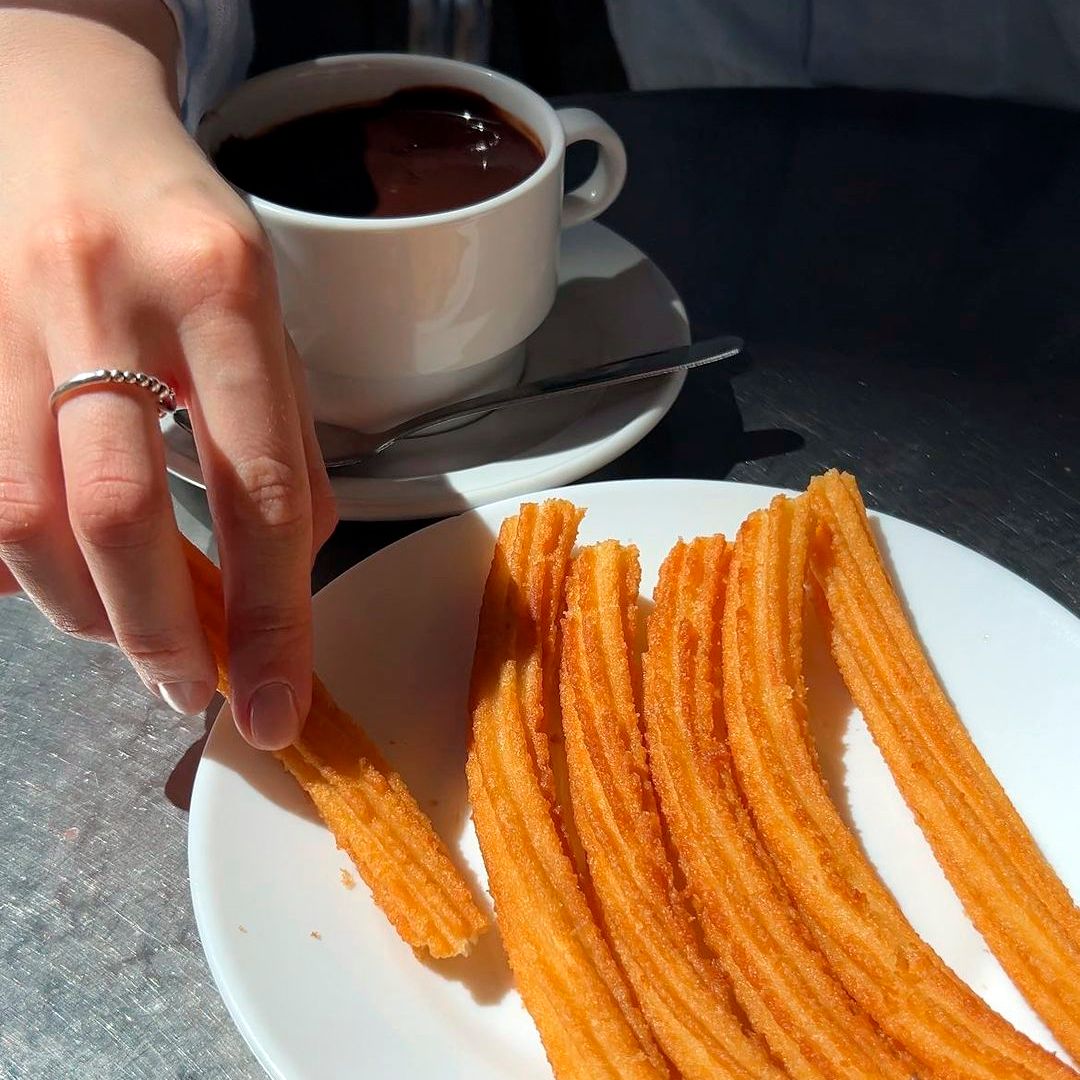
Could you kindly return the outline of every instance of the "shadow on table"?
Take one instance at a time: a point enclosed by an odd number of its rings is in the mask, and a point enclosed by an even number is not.
[[[663,422],[639,443],[613,462],[584,479],[591,481],[636,478],[640,477],[717,480],[726,478],[736,464],[782,455],[801,449],[806,441],[800,433],[782,427],[746,431],[730,379],[724,372],[706,370],[690,372],[684,390]]]
[[[223,705],[223,698],[216,696],[204,715],[204,732],[185,752],[173,768],[164,785],[164,792],[169,802],[184,812],[190,812],[192,791],[198,766],[207,740],[216,718]]]

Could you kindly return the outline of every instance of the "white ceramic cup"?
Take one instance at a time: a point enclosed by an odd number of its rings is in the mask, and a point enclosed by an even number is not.
[[[580,107],[555,110],[538,95],[516,81],[486,69],[445,59],[399,54],[361,54],[325,58],[276,70],[246,82],[206,116],[199,130],[199,142],[210,154],[229,136],[249,136],[297,116],[344,104],[377,100],[409,86],[448,86],[476,92],[523,123],[540,141],[545,157],[536,171],[515,186],[480,203],[443,212],[400,218],[349,218],[295,210],[245,193],[273,247],[285,321],[304,361],[316,419],[364,430],[378,430],[437,405],[508,385],[520,377],[525,355],[521,343],[544,320],[555,298],[559,230],[594,218],[616,198],[626,177],[625,150],[615,131],[597,115]],[[598,165],[584,184],[563,195],[563,170],[566,145],[581,140],[595,141],[599,148]]]

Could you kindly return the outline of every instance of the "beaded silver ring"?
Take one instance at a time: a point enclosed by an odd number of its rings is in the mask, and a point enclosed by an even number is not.
[[[58,385],[50,396],[50,407],[55,414],[62,400],[72,394],[106,385],[127,385],[148,391],[156,400],[159,418],[175,411],[177,404],[175,392],[172,387],[157,377],[143,372],[115,369],[99,369],[78,374]]]

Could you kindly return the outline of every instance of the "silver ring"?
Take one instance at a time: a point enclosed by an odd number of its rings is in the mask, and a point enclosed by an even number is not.
[[[171,386],[155,376],[143,372],[115,369],[99,369],[78,374],[58,385],[50,395],[50,407],[55,414],[62,400],[72,394],[105,385],[128,385],[146,390],[156,398],[159,418],[175,411],[177,404],[175,392]]]

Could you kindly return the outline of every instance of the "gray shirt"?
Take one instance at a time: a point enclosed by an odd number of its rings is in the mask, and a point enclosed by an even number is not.
[[[1080,0],[606,0],[612,31],[633,88],[644,89],[696,86],[811,86],[831,84],[890,89],[911,89],[1044,102],[1080,107]],[[249,5],[242,0],[164,0],[176,18],[184,46],[181,76],[187,122],[193,125],[208,105],[242,75],[251,55],[252,37]]]
[[[1080,0],[606,0],[613,34],[633,87],[642,89],[709,85],[740,86],[813,86],[825,84],[934,91],[1080,106]]]

